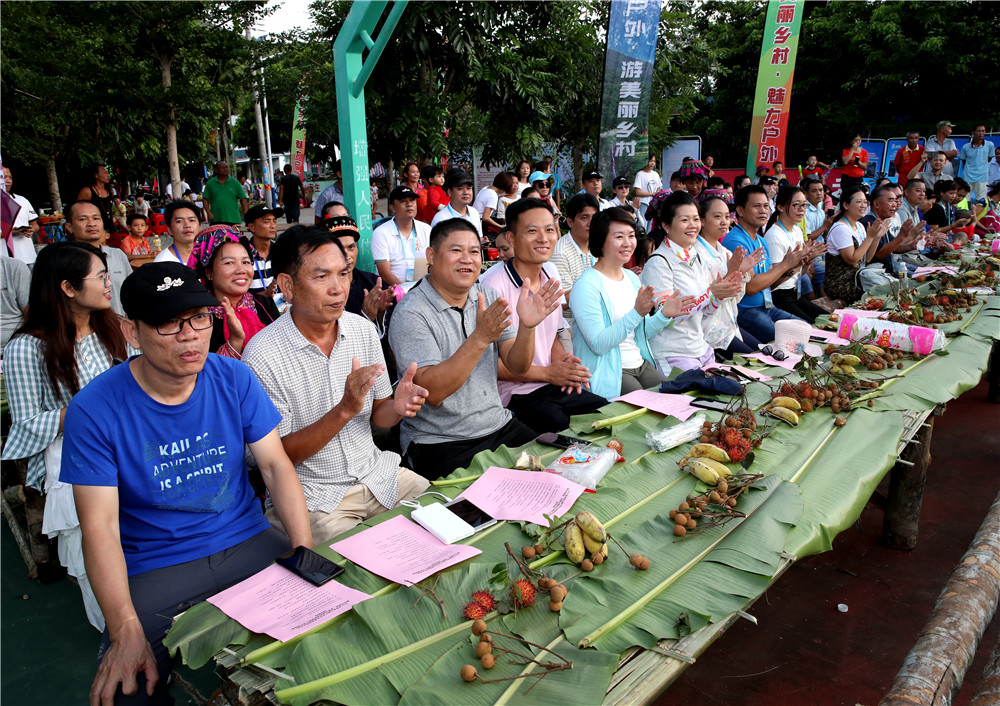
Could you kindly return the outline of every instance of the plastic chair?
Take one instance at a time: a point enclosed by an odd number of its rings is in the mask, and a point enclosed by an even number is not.
[[[150,213],[150,224],[152,233],[156,235],[166,235],[169,231],[163,213],[157,212]]]

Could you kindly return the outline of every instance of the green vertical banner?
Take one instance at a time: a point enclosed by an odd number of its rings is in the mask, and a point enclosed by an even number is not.
[[[304,117],[304,107],[308,99],[306,95],[300,95],[296,103],[294,111],[291,144],[291,161],[293,169],[293,173],[302,178],[304,173],[304,150],[306,135],[306,127]]]
[[[605,187],[616,176],[626,176],[631,180],[636,172],[646,166],[649,149],[648,119],[660,12],[660,0],[611,0],[601,110],[601,128],[598,156],[598,170],[605,176]]]
[[[758,165],[766,165],[769,169],[775,161],[786,161],[784,155],[795,63],[802,16],[804,9],[804,0],[769,0],[761,52],[751,125],[746,173],[753,176]]]

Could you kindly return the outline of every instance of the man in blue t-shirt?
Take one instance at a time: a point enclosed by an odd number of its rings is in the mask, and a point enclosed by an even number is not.
[[[281,417],[249,369],[240,362],[208,353],[216,300],[202,286],[193,270],[177,262],[148,263],[127,278],[122,286],[123,332],[131,346],[144,352],[99,376],[74,397],[65,415],[61,481],[73,484],[87,572],[107,623],[99,655],[100,664],[91,692],[91,703],[171,703],[167,681],[173,664],[162,641],[176,614],[263,569],[289,547],[289,540],[270,527],[249,484],[243,446],[249,444],[292,545],[313,546],[302,488],[275,429]]]
[[[746,285],[746,294],[738,305],[737,323],[740,327],[762,344],[774,341],[774,321],[798,318],[774,306],[770,287],[787,277],[788,273],[807,263],[826,246],[822,243],[792,248],[779,263],[772,263],[765,250],[764,257],[754,268],[754,273]],[[723,244],[731,251],[740,246],[744,247],[744,252],[751,253],[765,246],[764,238],[759,235],[759,229],[766,225],[770,212],[769,198],[763,186],[751,185],[738,191],[735,200],[738,223],[725,237]]]

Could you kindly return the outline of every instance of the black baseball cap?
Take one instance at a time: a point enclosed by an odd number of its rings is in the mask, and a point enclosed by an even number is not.
[[[220,302],[207,291],[194,270],[178,262],[152,262],[144,265],[132,273],[123,282],[120,293],[122,305],[128,318],[155,326],[161,324],[187,310],[200,307],[218,306]]]
[[[582,181],[587,181],[593,179],[603,179],[603,175],[594,169],[583,174]]]
[[[448,170],[446,173],[444,187],[445,191],[455,187],[467,184],[474,184],[474,181],[468,173],[461,169],[456,167]]]
[[[394,188],[390,193],[388,199],[388,204],[398,200],[414,199],[415,201],[418,197],[417,194],[409,186],[401,185]]]
[[[263,204],[258,204],[248,209],[244,217],[244,222],[248,224],[252,223],[258,219],[267,215],[274,215],[277,219],[285,214],[282,208],[267,209]]]
[[[619,186],[630,186],[630,180],[623,176],[619,176],[614,179],[612,183],[612,187],[616,188]]]

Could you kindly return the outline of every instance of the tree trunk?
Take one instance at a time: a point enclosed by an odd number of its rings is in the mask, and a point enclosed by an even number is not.
[[[964,556],[944,587],[930,616],[920,632],[917,642],[906,658],[889,691],[881,702],[881,706],[947,706],[958,692],[976,653],[984,632],[995,613],[1000,595],[1000,495],[998,495]]]
[[[177,147],[176,120],[173,102],[168,102],[168,107],[166,127],[166,134],[168,158],[168,166],[173,195],[174,199],[180,199],[182,195],[180,186],[181,182]],[[171,76],[172,57],[160,56],[160,60],[162,84],[168,93],[172,83]]]
[[[46,172],[50,198],[54,213],[62,213],[63,207],[59,190],[58,176],[54,156],[50,156],[46,161]]]
[[[913,438],[913,443],[906,446],[900,458],[909,462],[913,465],[896,464],[891,471],[887,506],[884,517],[883,542],[892,549],[915,549],[917,542],[922,501],[927,469],[930,463],[930,445],[933,428],[933,417],[929,417],[925,426],[921,428]]]
[[[572,148],[572,165],[574,180],[574,184],[569,193],[575,194],[582,186],[583,152],[583,141],[577,141]]]

